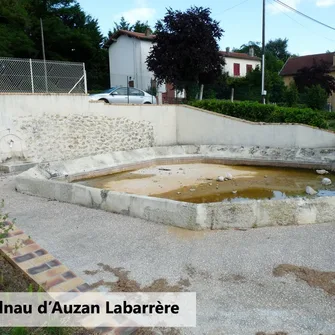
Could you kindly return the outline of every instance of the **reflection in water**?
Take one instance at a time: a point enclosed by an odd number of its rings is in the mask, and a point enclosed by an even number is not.
[[[152,166],[147,168],[80,180],[77,182],[88,186],[121,192],[145,195],[192,203],[229,202],[239,202],[251,199],[284,199],[294,197],[311,197],[305,193],[306,186],[310,186],[318,192],[314,197],[335,196],[335,177],[333,173],[326,176],[334,181],[331,186],[323,186],[321,182],[324,176],[319,175],[313,170],[287,168],[242,166],[230,166],[226,165],[194,163],[195,164],[180,164],[160,166]],[[216,181],[217,176],[224,175],[228,172],[233,175],[233,179],[221,182]]]

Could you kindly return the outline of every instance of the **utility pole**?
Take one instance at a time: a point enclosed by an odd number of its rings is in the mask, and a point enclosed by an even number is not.
[[[40,17],[41,31],[42,47],[43,56],[44,64],[45,81],[45,85],[46,93],[48,93],[48,89],[47,74],[46,60],[45,55],[44,37],[43,26],[42,17],[41,19]]]
[[[261,92],[263,104],[265,104],[266,93],[265,88],[265,0],[263,0],[263,10],[262,29],[262,79]]]

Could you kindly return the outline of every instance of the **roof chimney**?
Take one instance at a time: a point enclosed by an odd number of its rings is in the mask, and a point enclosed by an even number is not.
[[[230,52],[230,48],[228,47],[226,47],[226,52],[229,53]]]
[[[145,36],[148,36],[152,35],[152,30],[149,28],[147,28],[145,32]]]
[[[254,48],[252,47],[250,48],[249,49],[249,56],[254,57]]]

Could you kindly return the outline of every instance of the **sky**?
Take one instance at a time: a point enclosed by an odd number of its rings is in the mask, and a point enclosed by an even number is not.
[[[108,0],[78,0],[83,10],[98,20],[102,34],[107,35],[108,29],[113,29],[115,22],[119,22],[122,15],[128,22],[133,23],[137,20],[146,21],[153,27],[158,20],[163,18],[167,8],[184,11],[192,6],[206,7],[211,9],[213,19],[219,21],[221,27],[225,32],[219,43],[220,49],[239,47],[251,41],[261,42],[262,36],[262,0],[131,0],[118,1]],[[265,36],[266,42],[278,38],[288,38],[288,52],[302,56],[302,55],[322,53],[328,51],[335,51],[335,30],[322,26],[295,13],[277,4],[272,0],[266,0],[266,25]],[[335,13],[335,0],[281,0],[281,1],[307,15],[330,26],[335,27],[334,17]]]

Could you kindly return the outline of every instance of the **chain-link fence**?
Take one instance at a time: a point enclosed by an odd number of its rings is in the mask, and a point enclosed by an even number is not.
[[[29,59],[0,58],[0,92],[14,92],[37,93],[87,93],[87,86],[85,66],[84,63],[63,62],[55,61],[48,61]]]

